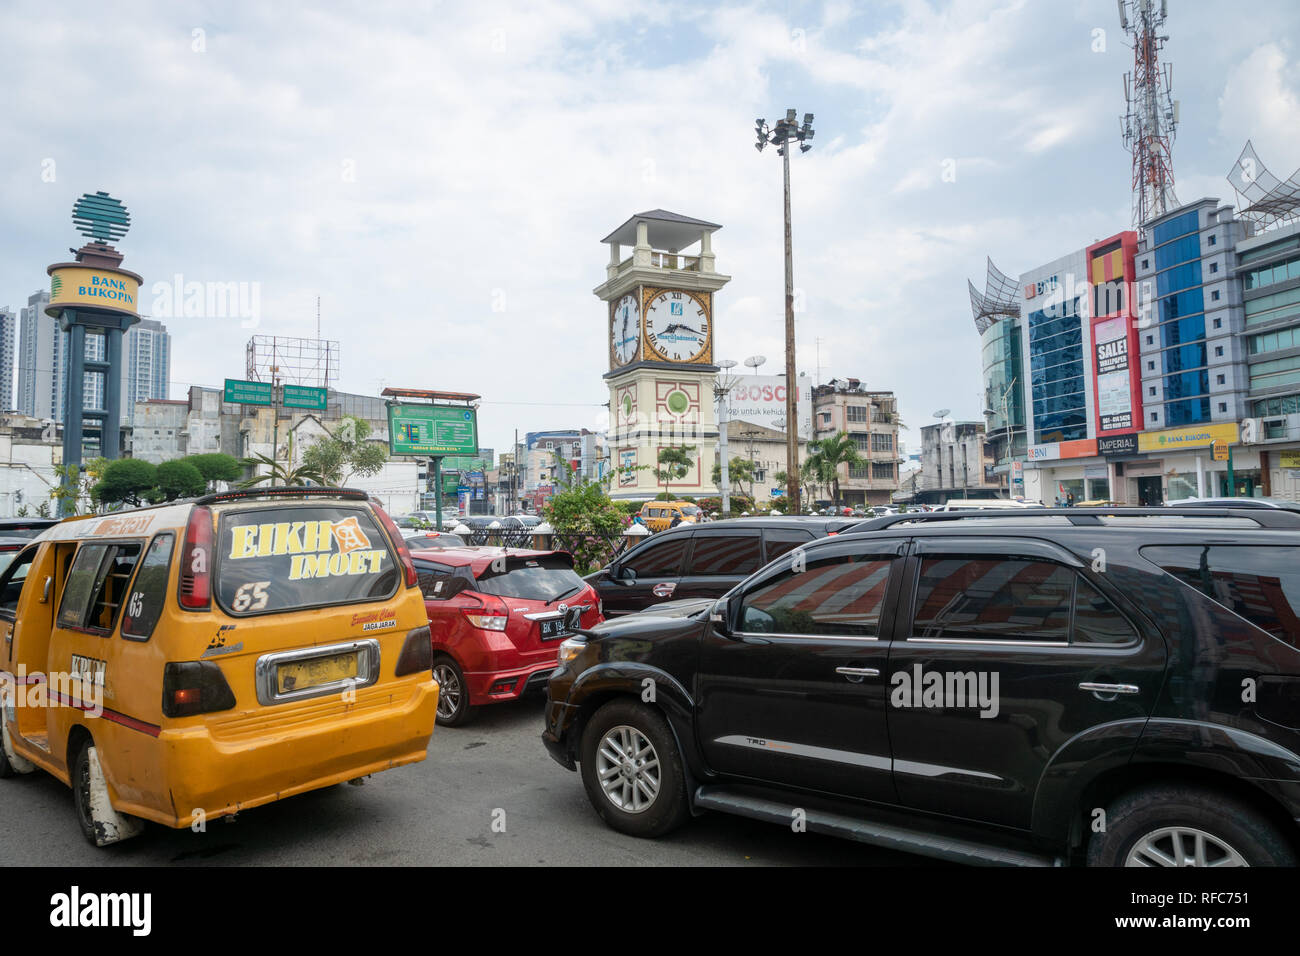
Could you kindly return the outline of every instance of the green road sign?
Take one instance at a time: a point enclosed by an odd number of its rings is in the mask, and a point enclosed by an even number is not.
[[[401,405],[388,405],[390,448],[391,455],[477,455],[477,434],[476,409],[460,406]]]
[[[312,387],[287,384],[282,387],[281,405],[288,408],[300,408],[324,411],[327,407],[327,389],[322,387]]]
[[[263,405],[268,406],[273,403],[272,388],[271,383],[241,380],[226,379],[224,388],[223,401],[230,403],[237,403],[249,405]]]

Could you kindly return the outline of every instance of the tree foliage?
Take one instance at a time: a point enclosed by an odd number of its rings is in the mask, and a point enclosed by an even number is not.
[[[864,461],[853,439],[845,431],[841,431],[827,438],[809,443],[809,455],[805,467],[808,473],[816,477],[817,482],[832,489],[832,499],[836,507],[840,506],[839,466],[844,465],[851,467],[861,465]]]
[[[576,569],[581,573],[596,569],[604,563],[609,553],[608,537],[620,534],[624,526],[625,514],[607,495],[602,483],[584,480],[571,482],[555,493],[543,508],[543,516],[551,525],[557,536],[556,547],[567,549],[572,553]]]
[[[242,476],[243,470],[239,461],[232,456],[222,453],[207,453],[188,456],[180,460],[190,464],[198,470],[209,488],[216,481],[234,482]]]
[[[353,477],[366,477],[379,473],[388,459],[388,451],[381,442],[367,440],[371,430],[369,423],[359,418],[345,415],[330,436],[318,438],[303,454],[303,466],[319,475],[324,485],[342,486]]]
[[[156,488],[156,469],[154,465],[141,459],[125,458],[111,461],[103,468],[101,479],[91,488],[91,496],[94,501],[107,505],[118,504],[140,505],[149,498],[148,492]]]
[[[160,463],[155,470],[155,488],[163,501],[174,501],[180,498],[196,497],[207,491],[207,481],[199,468],[186,459],[177,459]]]
[[[667,495],[670,482],[685,478],[694,462],[690,453],[694,451],[694,446],[683,445],[681,446],[667,446],[659,450],[657,458],[659,465],[653,472],[658,480],[664,484],[664,490],[663,494]]]
[[[258,453],[239,460],[241,466],[257,469],[266,469],[237,484],[238,488],[252,488],[266,481],[274,485],[291,486],[289,485],[325,484],[318,472],[304,465],[295,468],[291,468],[263,454]]]

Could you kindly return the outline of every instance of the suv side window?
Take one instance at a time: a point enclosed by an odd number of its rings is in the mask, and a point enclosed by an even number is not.
[[[757,534],[743,535],[697,534],[694,540],[694,550],[686,572],[687,575],[747,575],[762,566],[760,551],[760,538]]]
[[[668,540],[652,543],[623,562],[621,566],[634,570],[639,578],[662,576],[672,576],[680,574],[687,544],[689,539],[688,534],[676,534]]]
[[[922,558],[916,591],[913,636],[922,639],[950,639],[984,641],[1068,642],[1075,573],[1062,565],[1027,558],[952,555]]]
[[[739,631],[756,634],[832,635],[855,637],[878,637],[880,616],[893,561],[890,557],[845,555],[810,563],[801,571],[791,569],[745,593],[739,615]]]
[[[811,532],[797,529],[775,529],[762,531],[766,549],[766,560],[770,562],[795,548],[813,541],[815,536]]]
[[[1182,582],[1194,588],[1262,630],[1294,647],[1300,647],[1300,548],[1280,546],[1251,546],[1214,545],[1210,546],[1149,546],[1141,549],[1142,556]]]
[[[1087,580],[1076,575],[1072,642],[1077,643],[1100,644],[1125,644],[1135,641],[1138,636],[1131,623]]]

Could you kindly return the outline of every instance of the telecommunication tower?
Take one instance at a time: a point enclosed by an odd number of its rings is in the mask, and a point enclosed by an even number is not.
[[[1125,74],[1124,83],[1127,110],[1121,121],[1123,140],[1132,155],[1132,211],[1134,227],[1140,230],[1147,221],[1177,207],[1171,156],[1171,149],[1178,120],[1178,105],[1171,97],[1172,70],[1169,64],[1160,65],[1159,52],[1168,38],[1160,33],[1167,19],[1167,0],[1117,0],[1121,26],[1133,40],[1134,64],[1132,72]]]

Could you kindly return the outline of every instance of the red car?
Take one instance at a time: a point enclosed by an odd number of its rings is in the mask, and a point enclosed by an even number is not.
[[[411,553],[431,624],[434,675],[441,687],[436,722],[450,727],[465,723],[481,705],[517,699],[527,691],[545,689],[547,679],[557,664],[558,645],[578,627],[590,628],[604,619],[597,592],[574,572],[571,555],[565,552],[486,547],[452,547]]]

